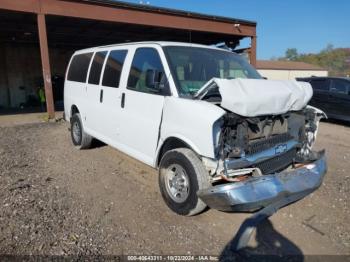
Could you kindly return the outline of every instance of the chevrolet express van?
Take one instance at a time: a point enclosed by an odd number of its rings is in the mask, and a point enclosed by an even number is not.
[[[181,215],[194,215],[204,210],[206,206],[225,211],[255,211],[276,202],[283,198],[309,194],[320,186],[327,169],[324,151],[316,152],[311,150],[316,138],[319,121],[325,114],[320,110],[307,105],[312,96],[312,89],[309,83],[293,81],[272,81],[263,79],[245,59],[231,51],[195,44],[168,42],[141,42],[90,48],[75,52],[70,60],[66,74],[64,94],[65,119],[70,122],[72,143],[79,149],[89,148],[93,137],[159,170],[159,186],[163,199],[170,209]]]

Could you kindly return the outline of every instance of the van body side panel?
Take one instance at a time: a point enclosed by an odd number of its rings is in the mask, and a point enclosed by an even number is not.
[[[180,139],[187,143],[199,155],[215,159],[213,137],[213,124],[225,114],[224,110],[214,105],[204,101],[173,97],[166,97],[165,99],[161,129],[161,137],[160,141],[163,142],[170,137],[175,137]],[[158,148],[158,152],[162,145],[160,142]]]
[[[78,109],[80,113],[83,123],[85,129],[87,113],[88,106],[86,94],[86,84],[73,81],[66,80],[65,89],[65,94],[64,103],[65,107],[66,117],[68,121],[71,116],[71,111],[72,105],[75,105]]]

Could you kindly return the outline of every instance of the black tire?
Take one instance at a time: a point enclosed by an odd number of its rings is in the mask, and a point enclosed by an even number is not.
[[[198,190],[209,188],[208,173],[198,156],[191,150],[187,148],[179,148],[177,149],[171,150],[165,153],[161,160],[159,168],[159,185],[162,196],[165,202],[170,209],[179,215],[190,216],[195,215],[201,212],[206,208],[206,204],[202,200],[198,198],[197,193]],[[185,200],[181,199],[182,203],[177,197],[176,194],[171,194],[170,183],[171,185],[173,180],[169,178],[169,173],[176,173],[176,171],[172,170],[172,167],[181,167],[183,172],[184,170],[187,176],[189,188],[186,190],[187,194]],[[174,184],[179,185],[176,182]]]
[[[81,114],[77,113],[72,116],[70,123],[71,123],[71,130],[70,128],[71,134],[71,138],[74,145],[77,149],[85,149],[90,148],[92,140],[92,137],[86,133],[84,131],[80,115]]]

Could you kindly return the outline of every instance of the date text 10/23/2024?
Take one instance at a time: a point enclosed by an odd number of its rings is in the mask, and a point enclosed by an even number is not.
[[[217,261],[220,259],[216,256],[206,255],[195,255],[197,256],[191,255],[154,255],[150,256],[140,255],[130,255],[126,257],[126,261]]]

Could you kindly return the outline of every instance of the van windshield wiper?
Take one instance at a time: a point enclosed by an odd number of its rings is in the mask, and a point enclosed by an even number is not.
[[[196,99],[200,99],[204,97],[210,90],[217,87],[217,85],[215,81],[215,79],[219,79],[217,78],[212,78],[202,86],[199,90],[194,93],[193,98]],[[235,77],[231,77],[229,78],[220,78],[221,79],[225,79],[230,80],[235,79]]]
[[[197,91],[195,93],[193,96],[193,98],[197,99],[201,99],[212,87],[216,86],[215,80],[214,79],[216,78],[213,78],[211,79],[207,82]]]

